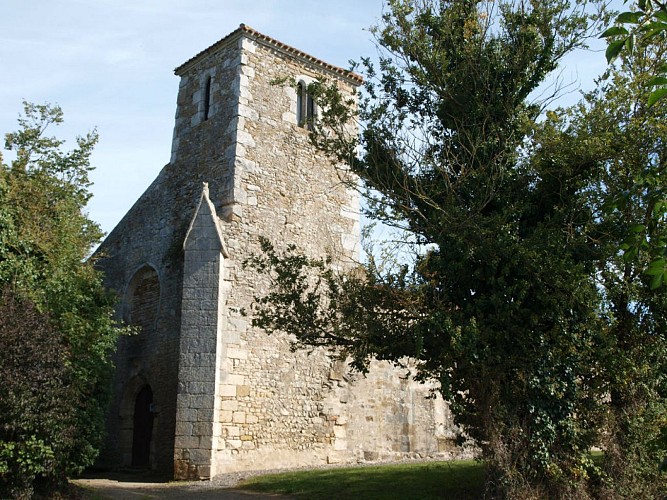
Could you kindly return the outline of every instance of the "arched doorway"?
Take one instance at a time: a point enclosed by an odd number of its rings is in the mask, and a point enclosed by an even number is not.
[[[146,467],[150,465],[150,456],[151,442],[153,427],[153,394],[149,385],[144,385],[137,395],[134,406],[133,425],[132,458],[132,466],[141,467]]]

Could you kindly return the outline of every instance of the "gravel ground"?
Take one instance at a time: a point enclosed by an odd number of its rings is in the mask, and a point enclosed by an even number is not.
[[[229,500],[280,499],[290,498],[285,496],[259,493],[240,490],[232,488],[243,478],[236,474],[218,478],[214,481],[188,482],[170,482],[158,481],[148,477],[138,477],[137,473],[127,474],[115,474],[106,474],[102,477],[89,477],[76,479],[71,481],[77,488],[79,493],[77,497],[81,500],[141,500],[156,499],[181,500],[197,499],[210,500],[216,499]]]
[[[237,472],[222,474],[209,481],[182,482],[169,481],[150,472],[134,471],[90,473],[71,481],[80,490],[82,500],[111,500],[164,499],[176,500],[203,499],[243,500],[262,499],[286,499],[290,497],[279,495],[253,492],[235,489],[238,484],[248,478],[255,476],[283,472],[293,470],[311,470],[315,468],[323,468],[332,466],[308,467]]]

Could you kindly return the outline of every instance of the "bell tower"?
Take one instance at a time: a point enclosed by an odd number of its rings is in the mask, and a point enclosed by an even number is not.
[[[261,344],[267,345],[264,333],[251,329],[240,311],[250,308],[255,290],[264,284],[265,277],[255,275],[241,263],[257,251],[260,237],[266,237],[280,245],[293,242],[313,255],[335,255],[349,263],[355,260],[359,238],[357,194],[342,184],[340,172],[309,143],[308,133],[317,112],[313,98],[306,93],[306,85],[317,79],[335,80],[349,96],[362,81],[356,75],[327,64],[243,25],[237,30],[176,69],[180,82],[170,167],[186,177],[188,185],[196,179],[207,183],[184,242],[184,265],[174,463],[176,478],[208,478],[259,446],[260,431],[241,431],[255,427],[264,418],[249,409],[240,410],[263,381],[260,372],[271,375],[271,367],[252,367],[260,359],[251,353]],[[204,414],[212,417],[204,424]]]

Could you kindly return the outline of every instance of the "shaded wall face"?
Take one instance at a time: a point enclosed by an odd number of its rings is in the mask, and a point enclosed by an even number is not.
[[[120,339],[115,359],[114,396],[107,420],[108,439],[100,459],[100,465],[111,467],[131,465],[134,403],[141,386],[148,384],[153,392],[154,408],[150,466],[169,475],[173,470],[174,440],[178,373],[184,238],[201,193],[202,182],[208,181],[218,200],[224,204],[230,199],[233,174],[233,142],[236,111],[235,86],[238,48],[232,47],[220,53],[205,72],[196,70],[182,78],[178,96],[172,159],[123,219],[104,241],[97,253],[100,258],[99,266],[105,273],[105,285],[117,293],[121,302],[119,316],[138,325],[142,333]],[[211,82],[211,108],[205,121],[201,114],[201,80],[214,72]],[[134,281],[135,273],[147,266],[155,270],[158,280]],[[159,286],[159,297],[157,309],[155,291]]]
[[[109,467],[130,466],[132,461],[134,407],[137,395],[143,386],[148,385],[153,392],[154,425],[151,432],[149,466],[168,474],[172,468],[173,432],[173,416],[175,409],[176,368],[178,351],[178,330],[174,324],[180,313],[180,274],[178,267],[165,262],[163,258],[169,245],[158,236],[172,230],[168,225],[150,224],[152,211],[147,208],[156,205],[150,200],[135,207],[135,212],[109,236],[98,251],[104,256],[99,263],[105,273],[105,284],[119,295],[119,316],[136,327],[136,334],[119,338],[115,361],[116,369],[113,385],[113,397],[107,420],[107,443],[100,456],[100,465]],[[146,220],[142,214],[150,216]]]
[[[211,197],[218,210],[234,201],[235,167],[239,113],[239,71],[242,61],[242,52],[238,43],[233,43],[205,59],[203,63],[190,68],[182,75],[179,87],[171,156],[172,176],[178,180],[178,184],[174,183],[175,195],[179,198],[177,207],[183,212],[181,216],[186,220],[181,237],[194,214],[194,209],[201,193],[202,182],[208,182]],[[192,200],[192,204],[186,212],[182,203],[183,197]]]

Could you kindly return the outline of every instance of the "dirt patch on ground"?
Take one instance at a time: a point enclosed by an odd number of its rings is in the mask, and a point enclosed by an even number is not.
[[[228,485],[223,485],[218,481],[182,482],[166,481],[162,478],[146,473],[133,472],[129,473],[113,473],[89,475],[71,481],[78,489],[83,499],[88,500],[133,500],[156,499],[182,500],[201,499],[247,500],[262,499],[288,499],[284,496],[250,492],[236,489]]]

